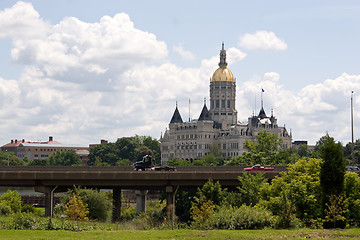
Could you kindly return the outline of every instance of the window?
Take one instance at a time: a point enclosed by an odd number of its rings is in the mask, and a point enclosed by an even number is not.
[[[219,106],[220,104],[220,100],[216,100],[216,108],[217,108],[221,107]]]
[[[227,108],[230,108],[230,100],[227,100]]]
[[[224,108],[225,108],[225,100],[221,100],[221,107]]]

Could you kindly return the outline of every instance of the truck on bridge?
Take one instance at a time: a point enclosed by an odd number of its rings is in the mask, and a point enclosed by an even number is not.
[[[144,171],[148,170],[153,171],[175,171],[176,169],[175,167],[167,166],[155,166],[151,155],[145,155],[141,161],[136,162],[133,164],[134,168],[134,170],[139,171]]]

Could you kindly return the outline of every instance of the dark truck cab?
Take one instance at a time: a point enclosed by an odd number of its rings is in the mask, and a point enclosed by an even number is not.
[[[176,169],[175,167],[165,166],[156,167],[154,163],[151,155],[145,155],[141,161],[136,162],[133,164],[134,168],[134,170],[139,171],[151,170],[152,171],[175,171]]]

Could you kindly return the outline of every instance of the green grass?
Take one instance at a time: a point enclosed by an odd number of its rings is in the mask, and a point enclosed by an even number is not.
[[[36,230],[0,230],[0,240],[7,239],[75,239],[79,240],[84,239],[88,240],[95,239],[107,240],[114,239],[136,240],[151,239],[185,240],[186,239],[207,239],[221,240],[246,239],[256,240],[267,239],[324,239],[328,240],[337,239],[360,239],[360,229],[332,230],[312,230],[308,229],[290,230],[277,230],[267,229],[265,230],[225,230],[211,231],[189,230],[156,230],[132,231],[128,230],[116,231],[109,231],[101,230],[74,232],[68,231],[48,231],[44,230],[40,231]]]

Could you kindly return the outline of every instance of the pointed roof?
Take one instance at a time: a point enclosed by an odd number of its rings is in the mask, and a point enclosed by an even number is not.
[[[266,114],[263,108],[264,107],[262,107],[259,113],[258,118],[262,119],[267,118]]]
[[[170,123],[183,123],[182,117],[181,116],[178,110],[177,105],[176,108],[172,117]]]
[[[198,121],[212,121],[210,114],[207,108],[206,104],[204,104],[202,111],[198,119]]]

